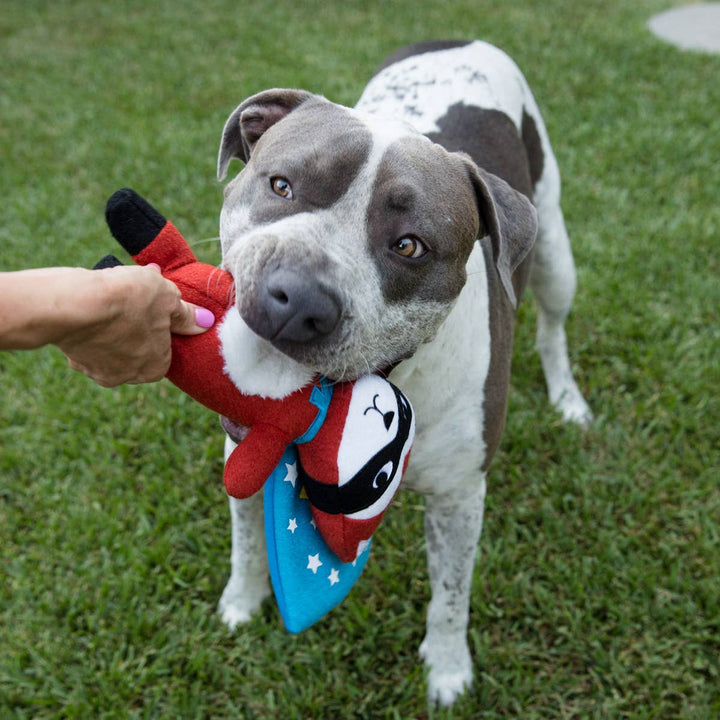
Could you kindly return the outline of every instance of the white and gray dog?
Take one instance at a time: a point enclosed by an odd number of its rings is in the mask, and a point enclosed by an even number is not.
[[[414,45],[393,55],[373,77],[355,108],[343,107],[303,90],[271,89],[248,98],[231,114],[224,128],[218,162],[218,178],[224,178],[232,158],[242,159],[246,167],[227,185],[220,223],[223,263],[236,279],[238,312],[230,312],[220,331],[229,372],[246,392],[281,397],[321,373],[333,379],[352,379],[372,371],[392,369],[390,377],[413,401],[417,419],[416,442],[404,486],[427,496],[425,525],[432,596],[421,653],[428,667],[429,699],[449,706],[472,681],[472,662],[466,639],[473,564],[482,525],[487,468],[499,443],[505,420],[516,308],[528,281],[540,306],[537,341],[551,401],[567,420],[587,424],[592,415],[572,377],[563,326],[575,291],[575,268],[560,206],[560,175],[538,107],[520,70],[502,51],[482,42],[438,42]],[[231,628],[249,619],[269,592],[261,501],[259,495],[244,501],[232,500],[232,573],[219,605],[224,620]]]

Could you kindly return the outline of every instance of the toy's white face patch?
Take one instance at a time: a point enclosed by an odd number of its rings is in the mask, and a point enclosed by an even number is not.
[[[402,471],[412,443],[414,428],[414,419],[409,404],[388,382],[377,376],[367,376],[360,379],[354,386],[347,417],[338,453],[338,485],[341,487],[351,482],[365,486],[368,492],[376,497],[375,501],[366,508],[348,515],[349,518],[361,520],[369,519],[384,511],[397,490],[402,476]]]
[[[364,466],[368,459],[383,447],[397,434],[398,422],[398,411],[396,398],[391,386],[380,378],[375,376],[367,376],[358,381],[354,386],[344,431],[338,454],[339,483],[341,487]]]

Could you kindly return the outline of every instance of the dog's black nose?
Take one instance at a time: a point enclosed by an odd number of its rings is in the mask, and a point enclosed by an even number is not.
[[[260,292],[260,311],[250,324],[256,333],[271,341],[289,341],[301,343],[307,343],[332,333],[339,321],[341,312],[339,299],[329,290],[324,287],[311,277],[306,277],[285,268],[281,268],[269,273]]]

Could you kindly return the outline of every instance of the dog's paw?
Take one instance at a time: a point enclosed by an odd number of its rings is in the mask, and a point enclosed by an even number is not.
[[[437,643],[426,637],[420,647],[420,654],[428,669],[428,685],[427,698],[429,704],[449,707],[471,686],[473,677],[471,656],[464,637],[454,640],[446,638]]]
[[[262,587],[258,587],[252,592],[246,591],[231,580],[225,588],[218,605],[218,610],[223,623],[232,631],[242,624],[249,622],[260,607],[265,599],[270,593],[269,585],[266,581]]]
[[[557,399],[551,399],[552,404],[561,414],[564,422],[570,423],[574,423],[584,428],[589,427],[594,419],[593,414],[589,406],[583,397],[577,385],[573,382],[564,389]]]
[[[219,606],[219,614],[220,612],[222,622],[227,626],[229,630],[234,631],[237,627],[250,621],[252,614],[246,610],[239,608],[232,604],[223,603],[221,599]]]
[[[460,671],[455,673],[450,673],[431,670],[428,679],[428,693],[427,695],[429,704],[438,705],[445,707],[449,707],[454,704],[457,699],[469,689],[472,681],[472,673]]]

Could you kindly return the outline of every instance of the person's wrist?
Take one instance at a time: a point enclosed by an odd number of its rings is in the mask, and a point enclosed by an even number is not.
[[[122,300],[116,283],[109,282],[110,278],[102,271],[87,270],[82,268],[68,268],[68,272],[62,277],[57,277],[55,290],[57,301],[54,310],[51,314],[53,327],[47,330],[53,337],[47,341],[61,347],[92,333],[119,313]]]

